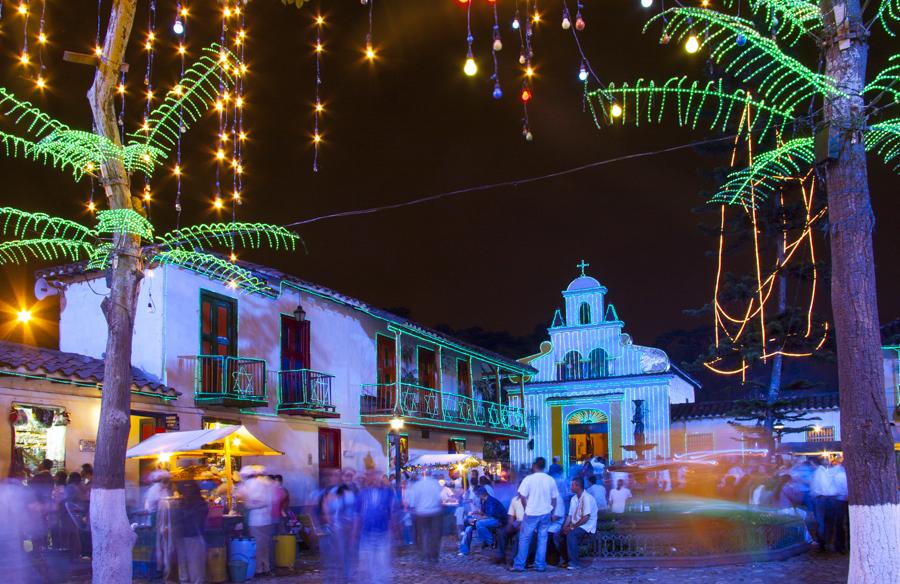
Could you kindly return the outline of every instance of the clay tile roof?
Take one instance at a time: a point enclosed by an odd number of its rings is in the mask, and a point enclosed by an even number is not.
[[[735,407],[735,401],[711,401],[705,402],[670,404],[670,415],[671,421],[687,421],[708,418],[724,418],[731,415]],[[793,408],[800,410],[822,410],[837,409],[839,405],[839,395],[836,391],[827,393],[811,394],[787,398]]]
[[[0,374],[26,374],[58,380],[62,379],[74,381],[102,384],[104,365],[104,360],[78,354],[20,344],[0,340]],[[140,391],[158,394],[162,397],[176,397],[180,394],[174,388],[167,386],[140,369],[132,366],[132,391]]]

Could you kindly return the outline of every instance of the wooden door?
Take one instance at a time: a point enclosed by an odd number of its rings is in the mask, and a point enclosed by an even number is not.
[[[306,403],[311,398],[308,394],[310,390],[307,371],[300,371],[310,369],[311,358],[310,341],[310,321],[298,321],[291,316],[281,315],[281,394],[280,398],[282,403]]]

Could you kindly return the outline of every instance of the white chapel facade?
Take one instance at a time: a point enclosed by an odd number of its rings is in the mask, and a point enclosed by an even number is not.
[[[565,469],[599,455],[615,462],[635,456],[621,447],[634,444],[636,413],[643,423],[645,442],[656,446],[645,454],[649,457],[670,456],[670,404],[693,402],[698,383],[673,366],[663,350],[634,344],[612,304],[606,302],[607,288],[584,271],[590,265],[583,261],[578,266],[581,272],[562,293],[564,308],[556,311],[549,329],[549,341],[542,342],[540,353],[522,360],[539,371],[524,385],[524,408],[528,438],[511,442],[511,459],[514,467],[527,465],[535,456],[559,457]]]

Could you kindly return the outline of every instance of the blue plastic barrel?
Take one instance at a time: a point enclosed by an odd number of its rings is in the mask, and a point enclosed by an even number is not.
[[[247,579],[251,579],[255,574],[256,540],[252,538],[232,538],[229,544],[229,562],[234,561],[243,561],[247,563]]]

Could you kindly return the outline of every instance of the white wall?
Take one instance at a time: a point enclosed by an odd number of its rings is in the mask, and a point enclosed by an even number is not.
[[[183,394],[168,404],[159,403],[152,411],[179,414],[180,430],[201,429],[203,416],[239,421],[267,444],[286,454],[254,461],[283,476],[295,502],[300,502],[318,481],[318,427],[341,428],[342,465],[364,471],[367,461],[387,471],[386,428],[360,424],[359,399],[362,384],[376,383],[376,333],[392,335],[385,322],[356,309],[307,292],[285,287],[275,299],[253,294],[243,294],[194,273],[165,265],[153,270],[153,277],[144,279],[139,296],[132,363],[163,380]],[[237,299],[238,355],[267,360],[268,378],[268,406],[251,410],[211,406],[200,408],[194,404],[194,361],[182,358],[200,354],[200,294],[203,289]],[[340,418],[326,421],[277,414],[277,377],[273,373],[280,369],[280,314],[292,314],[299,301],[310,321],[311,368],[333,376],[332,399]],[[101,278],[71,284],[64,290],[60,323],[60,349],[102,358],[105,349],[106,327],[99,304],[106,289]],[[431,431],[430,439],[421,438],[421,430],[409,427],[410,456],[427,452],[446,453],[450,436],[465,436],[468,450],[480,455],[484,444],[481,435],[464,432]],[[463,354],[448,348],[441,348],[442,361],[453,365],[440,378],[444,391],[456,391],[456,358]],[[429,347],[435,344],[403,334],[402,344],[415,348],[416,342]],[[154,311],[146,309],[152,295]],[[96,435],[96,420],[91,431]],[[137,409],[151,411],[143,405]]]

